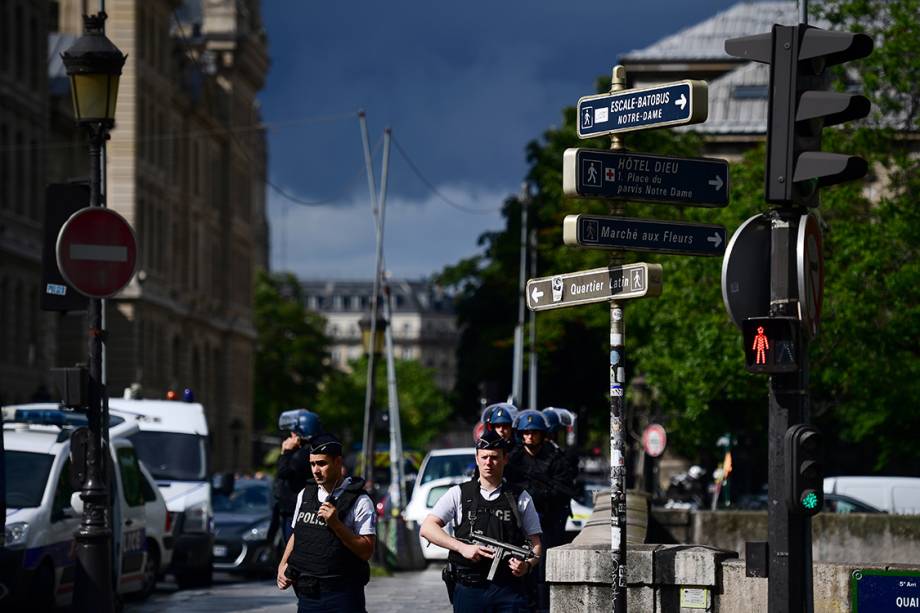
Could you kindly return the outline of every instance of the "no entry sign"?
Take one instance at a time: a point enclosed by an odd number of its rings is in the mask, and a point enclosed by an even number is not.
[[[643,432],[642,441],[646,454],[652,457],[659,457],[665,450],[667,442],[666,430],[656,422],[647,426]]]
[[[80,293],[92,298],[106,298],[115,295],[129,283],[135,272],[137,249],[134,231],[123,217],[110,209],[90,207],[79,210],[64,223],[58,236],[56,247],[56,257],[60,271],[67,282]]]

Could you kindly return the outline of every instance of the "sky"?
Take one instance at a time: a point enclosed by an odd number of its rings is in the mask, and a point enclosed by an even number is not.
[[[483,232],[502,229],[501,204],[518,191],[527,171],[525,145],[561,122],[562,109],[595,92],[596,78],[609,74],[619,55],[644,47],[734,5],[738,0],[555,1],[545,0],[467,0],[449,3],[426,0],[353,0],[349,2],[263,0],[263,19],[267,31],[271,68],[259,100],[269,132],[269,182],[268,198],[272,270],[289,270],[304,279],[371,279],[374,267],[375,233],[357,111],[365,111],[379,190],[383,128],[391,127],[394,145],[390,150],[384,238],[386,269],[396,278],[421,279],[480,251],[477,239]],[[294,203],[277,190],[299,200],[313,204]]]

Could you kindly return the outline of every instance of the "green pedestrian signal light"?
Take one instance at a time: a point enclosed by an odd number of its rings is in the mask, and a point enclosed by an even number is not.
[[[818,508],[819,502],[819,498],[817,494],[813,491],[807,491],[802,498],[801,503],[804,509],[808,511],[814,511]]]

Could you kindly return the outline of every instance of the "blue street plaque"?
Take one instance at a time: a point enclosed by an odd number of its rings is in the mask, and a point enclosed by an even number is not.
[[[569,215],[564,218],[563,237],[565,244],[586,247],[640,251],[686,255],[721,256],[725,249],[725,230],[723,226],[590,215]]]
[[[686,80],[647,88],[629,89],[613,93],[581,97],[578,102],[578,137],[585,139],[608,134],[704,122],[708,115],[708,85],[705,81]]]
[[[920,611],[920,572],[909,570],[893,570],[866,569],[852,571],[850,582],[850,604],[852,613],[900,613],[908,611]]]
[[[662,202],[711,207],[724,207],[729,203],[728,162],[724,160],[704,158],[683,158],[616,151],[573,148],[565,150],[563,168],[563,191],[568,196]]]

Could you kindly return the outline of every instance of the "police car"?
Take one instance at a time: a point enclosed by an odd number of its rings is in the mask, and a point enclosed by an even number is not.
[[[5,599],[0,601],[0,608],[7,610],[7,603],[17,603],[31,610],[50,610],[55,606],[67,606],[71,600],[76,566],[74,532],[80,526],[82,502],[71,478],[70,441],[76,427],[86,426],[85,415],[57,410],[23,409],[8,406],[4,411],[3,435],[6,470],[7,512],[5,526],[5,549],[0,550],[0,568],[5,581]],[[145,502],[141,484],[143,479],[133,446],[125,439],[113,439],[109,447],[112,471],[109,476],[110,492],[113,502],[112,523],[116,561],[113,570],[118,573],[117,590],[119,594],[144,593],[144,571],[147,563]],[[113,423],[122,420],[112,416]]]

